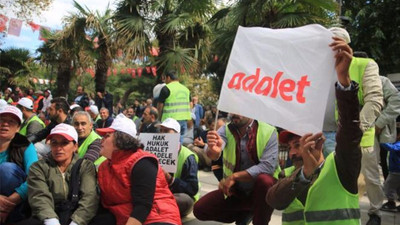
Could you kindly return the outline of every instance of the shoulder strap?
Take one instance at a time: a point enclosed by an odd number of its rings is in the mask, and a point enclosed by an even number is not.
[[[69,185],[69,189],[68,200],[69,198],[72,203],[77,203],[79,200],[79,192],[80,180],[79,173],[81,165],[84,159],[82,158],[81,158],[77,160],[77,161],[73,166],[71,172],[71,176]]]

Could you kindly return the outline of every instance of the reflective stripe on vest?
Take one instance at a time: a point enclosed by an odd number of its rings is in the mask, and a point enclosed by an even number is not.
[[[93,142],[94,141],[102,138],[96,133],[92,130],[90,134],[89,135],[79,147],[78,150],[78,154],[80,158],[83,158],[85,155],[90,144],[91,145]]]
[[[236,160],[236,141],[233,135],[230,131],[227,124],[225,128],[226,132],[227,142],[225,147],[223,151],[223,174],[224,178],[228,177],[233,174],[235,168]],[[256,140],[257,151],[257,155],[258,159],[260,159],[269,140],[273,132],[277,133],[275,127],[265,123],[258,121],[258,126]],[[280,167],[278,165],[273,176],[277,179],[280,171]]]
[[[178,161],[176,173],[174,175],[175,178],[181,178],[182,169],[185,162],[189,156],[193,155],[195,158],[196,163],[198,163],[198,156],[192,152],[192,151],[185,147],[181,145],[181,148],[178,155]],[[198,183],[198,192],[193,197],[196,202],[199,199],[200,195],[200,180]]]
[[[303,205],[297,198],[285,209],[282,215],[282,224],[287,225],[315,224],[338,225],[346,224],[347,225],[359,224],[360,214],[358,198],[358,195],[350,193],[343,187],[338,177],[334,158],[335,154],[330,154],[327,158],[319,176],[308,191],[305,208]]]
[[[26,136],[27,134],[27,128],[31,122],[35,121],[39,122],[42,126],[44,129],[45,127],[45,125],[43,121],[36,115],[32,116],[28,122],[20,129],[19,133],[22,135]]]
[[[174,81],[166,85],[170,92],[170,94],[166,100],[165,99],[162,115],[162,121],[163,121],[167,118],[173,118],[176,120],[191,120],[190,99],[189,101],[190,92],[185,86],[176,81]]]

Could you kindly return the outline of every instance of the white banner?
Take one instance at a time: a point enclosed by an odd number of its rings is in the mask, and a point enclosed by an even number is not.
[[[176,133],[172,134],[162,133],[142,133],[138,136],[140,141],[144,146],[144,150],[152,153],[156,155],[159,160],[160,164],[164,170],[170,173],[175,173],[177,167],[179,147],[180,134]]]
[[[318,132],[322,130],[325,109],[327,104],[328,93],[336,77],[334,65],[334,53],[328,45],[333,42],[331,32],[320,25],[309,25],[304,27],[283,29],[255,28],[249,28],[239,27],[234,43],[226,71],[221,91],[218,109],[224,111],[241,115],[259,120],[291,131],[300,135],[310,132]]]

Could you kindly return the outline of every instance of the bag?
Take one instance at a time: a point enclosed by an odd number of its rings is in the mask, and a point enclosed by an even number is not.
[[[71,175],[70,183],[69,184],[69,188],[68,199],[63,201],[62,202],[55,205],[55,211],[57,214],[59,218],[60,225],[69,225],[71,221],[71,217],[74,212],[78,207],[79,197],[79,190],[80,184],[79,173],[82,161],[84,160],[82,158],[77,160],[77,161],[72,168]]]

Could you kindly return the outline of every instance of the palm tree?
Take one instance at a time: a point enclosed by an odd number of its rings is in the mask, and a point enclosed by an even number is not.
[[[127,43],[128,53],[131,57],[149,56],[149,51],[151,47],[151,41],[157,41],[160,53],[154,60],[160,75],[169,70],[175,70],[179,73],[196,73],[200,71],[203,64],[201,61],[206,58],[207,53],[210,46],[210,30],[207,26],[206,22],[212,15],[215,8],[212,0],[193,1],[191,0],[168,0],[154,1],[132,0],[120,0],[114,17],[116,22],[116,29],[119,40]]]
[[[4,87],[13,85],[27,87],[34,87],[31,79],[34,73],[38,67],[33,61],[33,59],[30,55],[29,50],[21,48],[8,48],[10,49],[0,50],[0,77],[1,89],[5,88]]]

